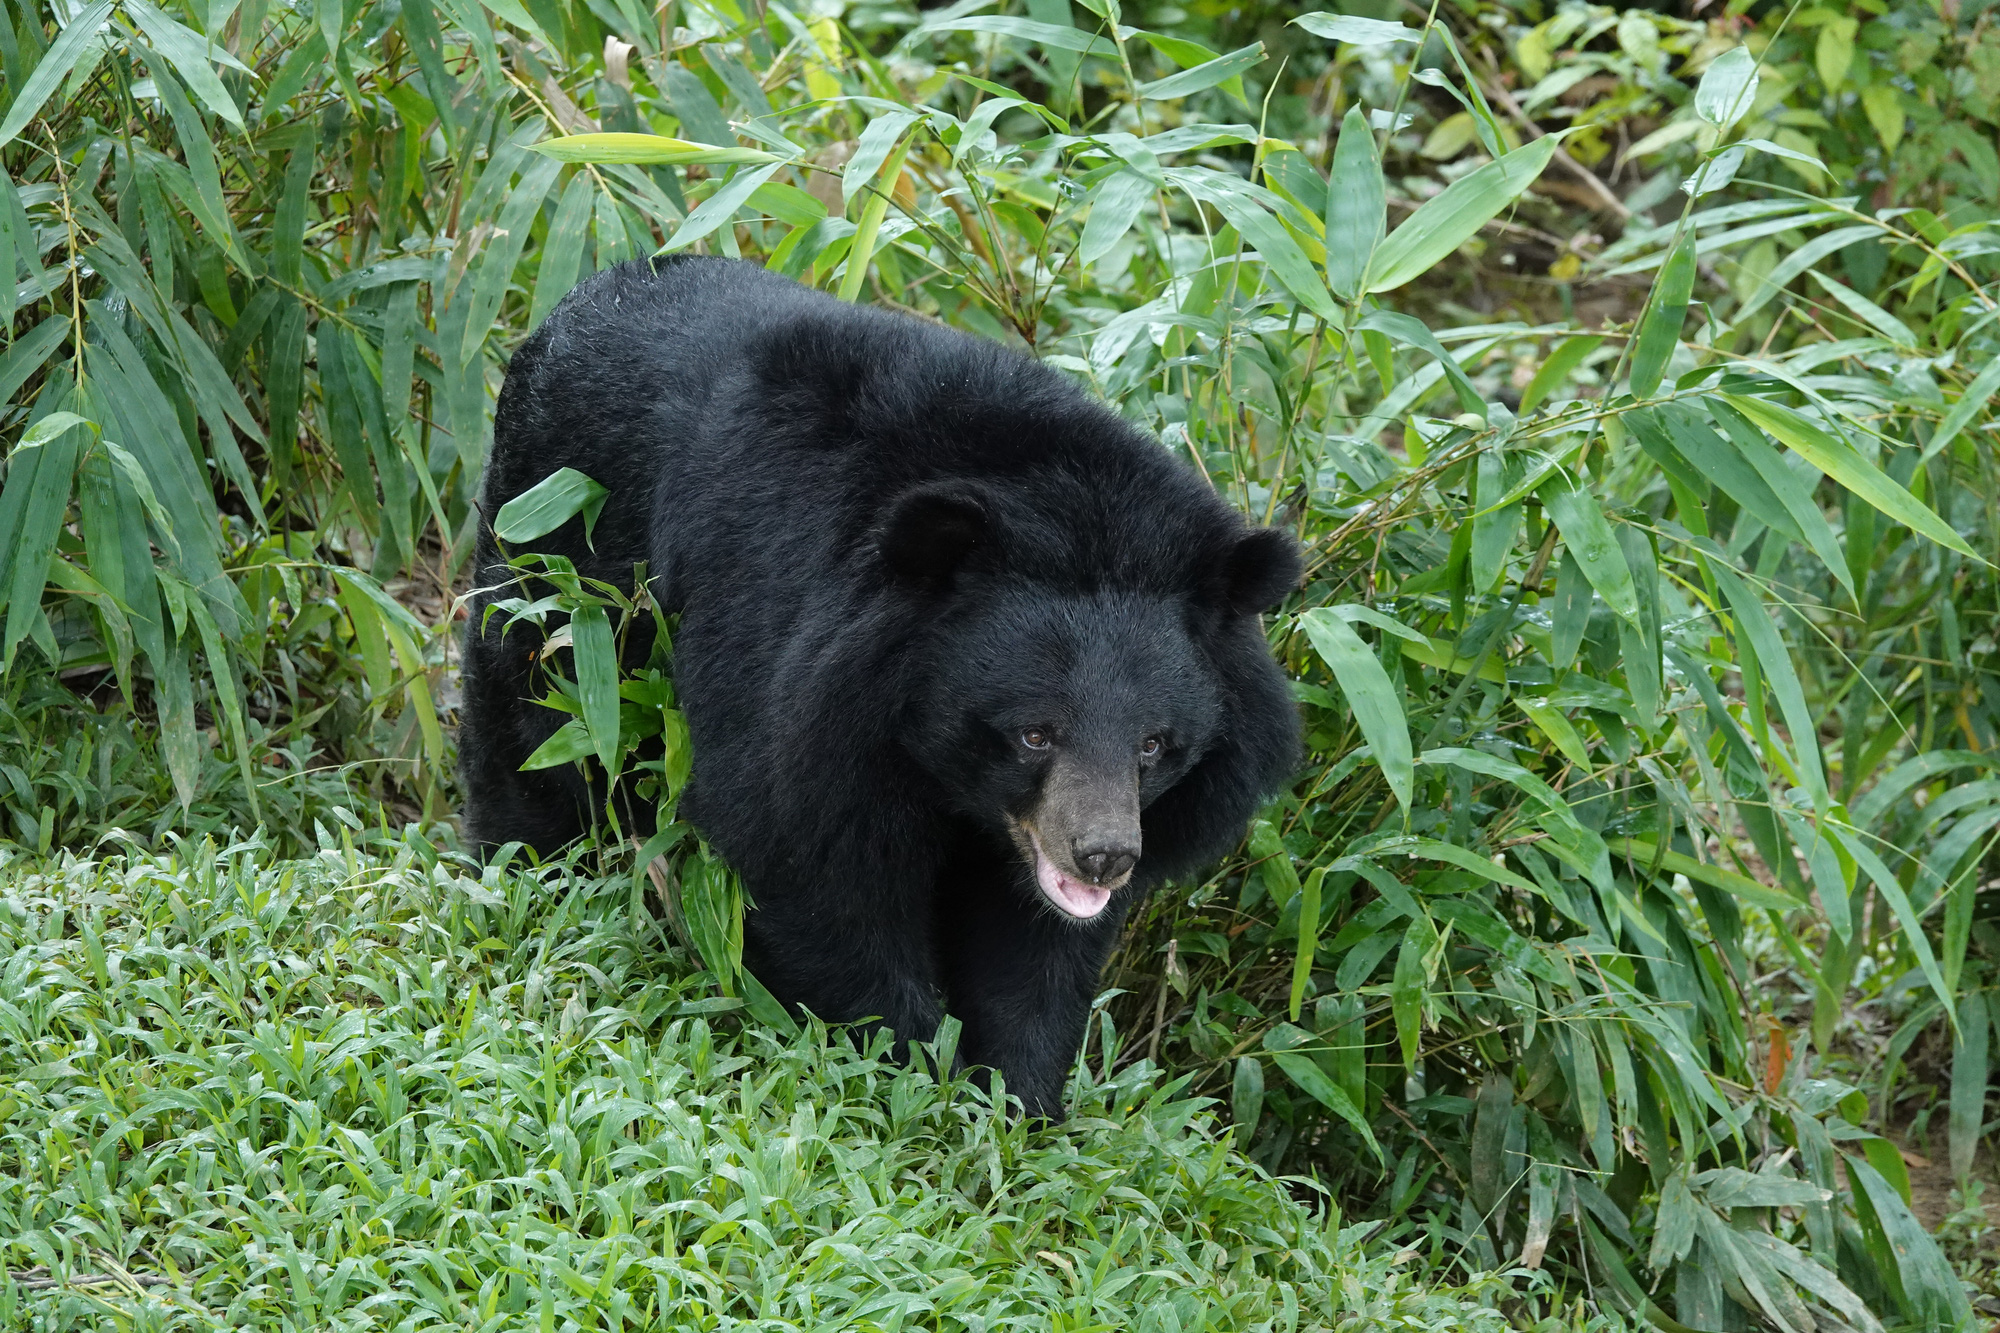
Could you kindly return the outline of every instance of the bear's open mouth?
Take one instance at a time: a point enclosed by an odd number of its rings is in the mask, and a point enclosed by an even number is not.
[[[1105,909],[1116,886],[1095,885],[1070,875],[1059,869],[1044,851],[1034,830],[1025,826],[1032,849],[1035,875],[1038,886],[1046,898],[1065,913],[1080,920],[1091,920]]]

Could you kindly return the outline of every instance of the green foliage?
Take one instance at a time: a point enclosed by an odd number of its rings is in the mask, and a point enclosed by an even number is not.
[[[1119,961],[1112,1009],[1127,1046],[1227,1103],[1268,1168],[1309,1174],[1439,1263],[1532,1269],[1663,1327],[1945,1325],[1970,1317],[1962,1293],[1914,1222],[1891,1131],[1932,1084],[1961,1169],[1984,1133],[1997,936],[1979,892],[2000,827],[2000,683],[1988,680],[2000,592],[1981,553],[2000,550],[1994,462],[2000,28],[1976,7],[1887,2],[1692,19],[1534,0],[1376,17],[1060,3],[946,8],[581,2],[16,8],[2,44],[0,245],[12,256],[0,581],[11,707],[58,729],[65,677],[123,697],[62,742],[107,736],[79,765],[0,739],[11,836],[50,848],[123,823],[145,832],[284,819],[294,837],[332,803],[311,770],[380,759],[371,790],[441,812],[444,601],[467,551],[473,482],[505,351],[586,271],[659,249],[740,254],[844,296],[904,307],[1032,349],[1188,457],[1252,518],[1292,526],[1309,550],[1308,585],[1270,628],[1310,723],[1307,770],[1225,867],[1150,903]],[[669,804],[685,770],[665,652],[620,679],[618,644],[644,605],[574,579],[505,612],[543,621],[561,752]],[[635,894],[656,871],[719,987],[744,991],[735,881],[669,819],[631,862]],[[601,499],[596,479],[569,477],[500,521],[518,540]]]
[[[738,1021],[741,1002],[718,994],[621,884],[545,873],[469,872],[411,834],[360,840],[344,827],[311,860],[274,862],[258,844],[4,867],[0,934],[0,1324],[45,1333],[74,1328],[234,1329],[304,1322],[335,1329],[452,1325],[706,1329],[800,1327],[1499,1330],[1506,1283],[1427,1291],[1359,1243],[1371,1229],[1299,1202],[1227,1148],[1228,1135],[1201,1101],[1137,1068],[1103,1079],[1087,1061],[1074,1080],[1075,1119],[1059,1131],[1025,1125],[963,1081],[939,1082],[816,1029],[792,1041]]]

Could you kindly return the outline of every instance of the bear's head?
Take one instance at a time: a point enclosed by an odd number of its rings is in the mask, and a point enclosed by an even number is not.
[[[1295,585],[1300,574],[1296,543],[1282,531],[1248,527],[1230,514],[1182,560],[1177,576],[1149,581],[1105,577],[1071,552],[1047,559],[1047,548],[1062,541],[987,487],[956,482],[920,486],[900,496],[874,537],[890,578],[919,608],[898,719],[898,740],[921,768],[939,803],[1013,841],[1046,903],[1079,922],[1097,917],[1133,876],[1143,857],[1142,814],[1228,740],[1232,664],[1249,655],[1270,671],[1256,618]]]

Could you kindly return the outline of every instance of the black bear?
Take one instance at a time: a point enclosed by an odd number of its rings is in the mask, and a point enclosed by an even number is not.
[[[628,584],[643,561],[659,605],[680,615],[673,668],[695,755],[680,811],[738,871],[755,906],[746,924],[746,963],[779,999],[833,1021],[877,1019],[904,1041],[929,1039],[943,1010],[963,1022],[962,1060],[998,1070],[1033,1113],[1057,1116],[1101,968],[1129,909],[1150,887],[1219,859],[1294,768],[1299,744],[1297,712],[1258,619],[1299,580],[1297,544],[1283,531],[1248,526],[1192,467],[1027,355],[911,317],[847,304],[741,261],[688,258],[630,263],[595,275],[566,297],[514,357],[500,398],[480,509],[484,516],[565,465],[611,490],[588,543],[579,518],[531,545],[572,559],[583,574]],[[536,635],[481,615],[489,590],[476,597],[465,643],[461,747],[469,832],[484,849],[515,839],[549,852],[583,831],[593,795],[576,769],[518,770],[564,716],[531,701]],[[482,523],[474,579],[485,590],[508,584],[505,556]]]

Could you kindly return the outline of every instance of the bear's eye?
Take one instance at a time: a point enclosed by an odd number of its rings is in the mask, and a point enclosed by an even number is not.
[[[1047,733],[1043,728],[1031,727],[1022,731],[1020,735],[1021,743],[1026,747],[1033,750],[1045,750],[1049,748],[1051,743]]]
[[[1157,757],[1163,747],[1163,740],[1157,736],[1146,737],[1141,745],[1140,750],[1142,757],[1149,758]]]

